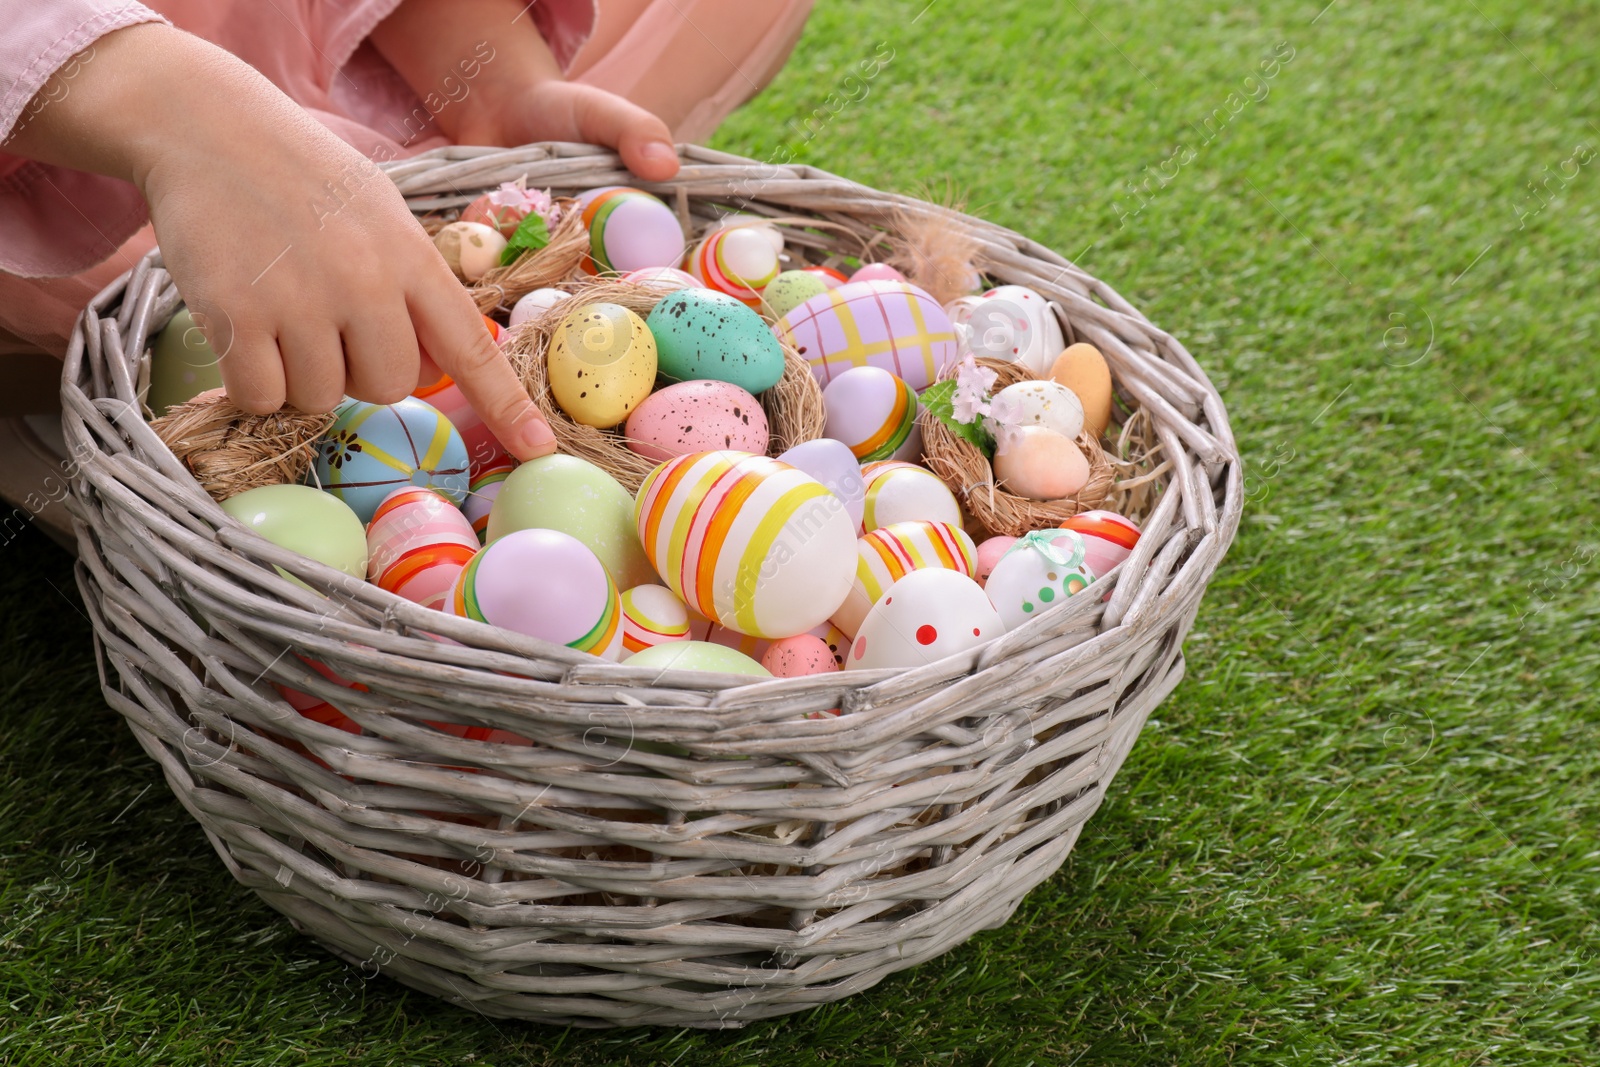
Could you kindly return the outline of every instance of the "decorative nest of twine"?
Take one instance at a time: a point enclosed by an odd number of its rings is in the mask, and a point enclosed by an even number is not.
[[[990,460],[977,447],[954,433],[947,425],[924,409],[918,417],[923,437],[924,463],[951,488],[971,516],[991,534],[1020,536],[1029,531],[1059,527],[1061,522],[1079,513],[1105,506],[1116,507],[1114,492],[1118,473],[1125,468],[1137,484],[1125,493],[1121,503],[1144,501],[1134,493],[1141,487],[1147,495],[1154,495],[1157,478],[1142,471],[1149,452],[1142,439],[1125,441],[1138,459],[1109,458],[1101,442],[1085,430],[1075,440],[1089,462],[1091,476],[1075,496],[1057,500],[1041,501],[1012,494],[996,484]],[[1033,377],[1021,364],[980,356],[976,363],[997,373],[996,390]],[[953,365],[941,372],[941,380],[956,375]],[[1116,508],[1122,515],[1139,520],[1122,508]]]
[[[552,427],[561,452],[587,460],[609,473],[630,492],[636,492],[645,478],[659,463],[628,448],[623,433],[598,429],[572,421],[557,404],[549,388],[545,353],[552,334],[574,307],[596,302],[616,303],[646,318],[669,290],[631,284],[615,278],[605,277],[559,286],[572,294],[570,299],[523,323],[506,349],[529,394]],[[784,345],[785,369],[779,382],[759,396],[768,419],[770,438],[768,454],[775,456],[798,444],[820,437],[826,423],[821,390],[804,359],[790,345]]]
[[[299,483],[305,479],[315,455],[315,443],[336,419],[333,413],[309,414],[286,408],[268,415],[251,415],[234,405],[221,390],[211,390],[175,407],[151,423],[152,429],[218,503],[247,490],[271,485]]]

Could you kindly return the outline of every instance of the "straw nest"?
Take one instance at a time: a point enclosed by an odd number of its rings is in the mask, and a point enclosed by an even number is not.
[[[315,443],[336,419],[332,413],[306,414],[288,407],[268,415],[252,415],[235,406],[221,390],[211,390],[173,408],[150,424],[155,432],[209,494],[219,502],[251,489],[278,484],[297,484],[305,479],[315,455]]]

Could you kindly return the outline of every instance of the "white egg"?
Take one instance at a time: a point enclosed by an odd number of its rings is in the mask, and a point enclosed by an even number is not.
[[[1018,285],[1004,285],[988,291],[978,297],[961,297],[946,307],[953,323],[963,326],[962,354],[971,354],[1019,362],[1038,378],[1046,377],[1056,358],[1064,348],[1064,338],[1059,321],[1046,300],[1031,288]]]
[[[863,620],[846,661],[846,669],[911,668],[936,661],[986,643],[1003,633],[1004,624],[981,586],[962,572],[940,569],[913,570],[891,586]]]
[[[984,589],[1008,631],[1022,625],[1091,584],[1096,576],[1085,561],[1087,549],[1084,539],[1075,531],[1057,529],[1032,532],[1017,540],[994,567],[987,579]]]
[[[1054,431],[1069,439],[1074,439],[1082,432],[1084,424],[1084,409],[1077,395],[1070,389],[1051,379],[1019,381],[1000,390],[995,399],[1013,420],[1025,425],[1037,425]]]
[[[796,446],[781,454],[778,459],[806,473],[826,487],[842,502],[853,528],[859,529],[862,522],[866,489],[863,473],[850,448],[842,442],[828,438],[820,438]]]
[[[554,288],[538,288],[526,294],[516,302],[509,315],[509,326],[514,327],[569,299],[570,294]]]

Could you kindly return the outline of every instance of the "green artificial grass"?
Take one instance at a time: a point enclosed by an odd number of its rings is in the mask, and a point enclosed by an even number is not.
[[[1010,924],[845,1002],[736,1032],[585,1032],[486,1020],[338,963],[234,883],[99,690],[67,558],[35,534],[0,551],[6,654],[0,665],[0,1062],[215,1064],[1178,1064],[1585,1064],[1597,1062],[1600,753],[1595,387],[1600,168],[1596,111],[1600,9],[1569,1],[1537,10],[1506,0],[1255,4],[824,0],[785,72],[716,136],[716,146],[763,158],[792,158],[886,189],[962,189],[971,209],[1074,257],[1187,344],[1223,392],[1248,466],[1248,513],[1188,640],[1189,677],[1153,718],[1064,869],[1033,893]]]

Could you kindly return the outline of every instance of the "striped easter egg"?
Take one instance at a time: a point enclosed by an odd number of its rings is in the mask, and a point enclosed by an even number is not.
[[[390,494],[377,509],[367,529],[369,580],[386,590],[425,607],[443,608],[445,599],[461,570],[480,547],[469,520],[453,505],[433,489],[405,487]]]
[[[399,487],[416,486],[436,489],[453,503],[460,503],[467,492],[469,459],[465,442],[446,416],[426,401],[408,396],[394,405],[377,405],[348,398],[335,409],[335,421],[316,443],[315,459],[307,482],[327,490],[350,506],[363,523],[369,522],[382,500]]]
[[[362,734],[362,728],[331,703],[319,696],[294,689],[282,683],[273,682],[274,690],[302,716],[313,721],[353,734]],[[320,662],[295,654],[304,665],[334,684],[358,691],[367,691],[367,686],[348,681]]]
[[[857,568],[852,590],[831,620],[853,639],[866,615],[887,589],[902,577],[915,570],[938,568],[957,571],[971,577],[976,574],[977,552],[973,539],[958,526],[943,522],[905,521],[873,530],[857,541]]]
[[[491,431],[468,402],[458,386],[449,375],[444,375],[437,382],[413,391],[412,396],[425,401],[440,411],[456,429],[467,449],[470,478],[476,478],[485,471],[506,462],[511,458],[506,448]]]
[[[608,573],[593,552],[575,538],[555,530],[526,528],[503,535],[479,550],[462,571],[449,597],[452,613],[613,660],[619,657],[623,645],[619,595]]]
[[[688,261],[688,270],[703,286],[736,298],[753,307],[760,307],[763,289],[776,278],[780,271],[778,255],[773,246],[759,230],[747,227],[737,227],[714,231],[695,248]]]
[[[916,396],[905,382],[887,371],[871,366],[850,369],[835,377],[823,391],[825,414],[825,436],[846,443],[858,461],[912,460],[922,457],[922,435],[916,421],[919,404]]]
[[[772,327],[776,336],[793,344],[823,387],[839,374],[854,367],[875,366],[895,374],[918,393],[936,380],[940,371],[957,359],[957,337],[946,312],[927,292],[908,282],[885,280],[851,282],[811,298],[790,311]]]
[[[614,273],[622,274],[654,267],[676,267],[684,254],[685,238],[677,216],[664,202],[644,191],[629,187],[614,186],[589,190],[578,197],[585,226],[589,234],[589,248],[581,267],[587,274]]]
[[[1061,528],[1077,532],[1084,538],[1086,549],[1085,562],[1097,576],[1103,576],[1130,555],[1140,536],[1139,527],[1119,514],[1104,510],[1082,512],[1062,522]]]
[[[854,576],[854,536],[847,513],[820,482],[781,461],[728,450],[687,454],[659,465],[645,480],[635,500],[635,520],[644,551],[661,578],[694,611],[742,634],[770,639],[797,635],[827,620],[845,598]]]
[[[693,640],[722,645],[759,661],[765,657],[773,642],[767,639],[750,636],[720,625],[692,612],[689,619],[689,637]],[[807,635],[816,637],[823,641],[831,651],[838,666],[842,668],[852,638],[843,632],[831,619],[806,630]]]
[[[659,585],[642,585],[624,591],[620,596],[624,656],[659,644],[690,640],[690,614],[680,599],[668,589]]]
[[[485,470],[472,480],[462,511],[470,523],[480,545],[486,542],[486,532],[492,507],[509,475],[518,465],[514,462],[507,462]]]
[[[865,533],[900,522],[916,520],[947,523],[958,528],[962,525],[961,509],[953,494],[943,481],[927,469],[912,463],[896,461],[880,461],[863,464],[862,474],[866,484],[861,532]]]

